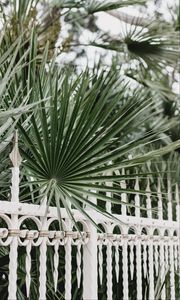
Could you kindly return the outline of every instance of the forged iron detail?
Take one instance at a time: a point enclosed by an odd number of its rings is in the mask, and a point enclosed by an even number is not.
[[[58,254],[59,248],[59,244],[57,240],[54,246],[54,270],[53,274],[54,282],[54,289],[56,293],[57,290],[58,278],[58,274],[59,258],[59,252]]]
[[[78,231],[73,228],[68,215],[64,208],[60,208],[62,215],[62,230],[51,230],[53,221],[58,223],[58,210],[54,207],[47,208],[47,198],[39,205],[19,203],[19,168],[21,160],[18,150],[17,132],[15,138],[15,144],[11,154],[12,168],[11,191],[11,201],[0,201],[0,217],[2,224],[0,231],[0,246],[9,248],[9,261],[8,300],[17,300],[18,247],[24,247],[26,252],[25,261],[25,281],[27,298],[30,297],[31,279],[32,251],[33,247],[38,247],[40,253],[39,260],[39,299],[46,300],[46,290],[47,250],[50,246],[53,250],[53,276],[54,290],[58,292],[59,269],[61,248],[65,248],[65,300],[71,300],[72,278],[72,249],[76,248],[76,275],[78,288],[83,287],[83,300],[92,300],[98,298],[98,273],[101,286],[106,275],[107,300],[113,299],[113,273],[115,273],[116,283],[123,279],[123,300],[129,299],[129,280],[136,280],[137,300],[143,299],[142,280],[147,277],[149,281],[149,294],[153,300],[155,296],[155,280],[160,274],[160,282],[164,282],[164,275],[169,269],[170,275],[169,285],[171,300],[175,300],[175,275],[180,269],[180,259],[178,254],[180,250],[179,237],[179,211],[180,207],[178,186],[176,183],[175,199],[173,199],[170,179],[168,179],[168,220],[163,220],[162,203],[161,181],[158,177],[157,189],[158,193],[157,210],[157,220],[152,217],[150,178],[147,178],[146,197],[147,218],[141,216],[141,197],[139,191],[140,182],[137,175],[135,179],[134,216],[128,214],[126,203],[129,196],[125,193],[121,193],[121,199],[124,203],[120,204],[121,214],[114,214],[116,221],[110,219],[89,209],[87,212],[95,222],[103,227],[103,232],[98,233],[96,228],[78,210],[73,210],[74,220],[82,224],[82,230]],[[166,300],[166,288],[162,286],[161,300]],[[172,207],[174,201],[176,206],[176,220],[173,220]],[[126,180],[121,180],[120,185],[123,190],[127,185]],[[111,213],[112,205],[106,205],[107,212]],[[32,228],[28,228],[27,220],[34,224]],[[103,272],[103,263],[106,263],[106,272]],[[91,202],[96,203],[97,199],[92,197]],[[124,168],[120,173],[125,176]]]
[[[102,285],[103,273],[103,266],[102,268],[103,264],[103,260],[102,247],[102,242],[101,240],[98,244],[98,258],[99,268],[98,272],[99,270],[99,275],[100,285]]]
[[[131,280],[133,280],[134,274],[134,242],[132,241],[129,243],[130,247],[130,270]]]

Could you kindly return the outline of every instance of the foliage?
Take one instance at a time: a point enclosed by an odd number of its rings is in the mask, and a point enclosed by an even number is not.
[[[124,6],[144,3],[146,1],[57,1],[8,1],[7,6],[13,9],[6,13],[6,6],[1,4],[2,14],[3,34],[1,38],[0,61],[0,160],[0,194],[2,199],[9,199],[9,156],[13,131],[18,127],[20,150],[23,158],[20,201],[40,202],[43,196],[48,196],[48,204],[65,208],[73,221],[72,208],[76,208],[89,218],[86,208],[87,206],[109,216],[99,201],[110,202],[114,205],[122,203],[120,197],[106,196],[107,191],[116,194],[123,192],[118,181],[126,178],[129,184],[124,192],[130,195],[133,193],[132,185],[138,169],[141,178],[148,175],[160,176],[166,191],[167,177],[173,174],[172,189],[179,180],[180,174],[177,164],[179,160],[179,100],[172,88],[178,62],[178,28],[176,23],[172,24],[153,22],[146,27],[137,22],[126,28],[123,36],[113,37],[99,30],[96,21],[97,12],[112,10]],[[91,46],[107,50],[106,55],[113,52],[111,65],[106,67],[103,56],[93,69],[80,70],[75,67],[60,66],[58,60],[63,51],[73,51],[78,56],[85,55],[85,48]],[[38,269],[36,262],[37,251],[33,250],[32,277],[32,296],[37,299],[37,285]],[[24,283],[24,260],[25,254],[21,253],[20,267],[18,271],[19,277],[19,299],[24,299],[25,290]],[[97,38],[82,46],[79,39],[84,28],[97,33]],[[55,295],[51,283],[52,274],[48,271],[48,298],[61,300],[62,294]],[[56,45],[65,22],[71,27],[69,37],[62,39],[59,49]],[[2,280],[0,291],[1,298],[6,299],[6,283]],[[3,264],[0,258],[0,267],[2,272],[7,275],[7,258]],[[124,167],[129,173],[118,175],[116,171]],[[98,195],[98,205],[91,203],[90,198]],[[156,198],[157,191],[153,186],[153,176],[151,180],[153,194]],[[49,270],[52,259],[52,253],[48,252],[49,258]],[[145,186],[139,193],[145,194]],[[106,182],[111,182],[112,186],[107,187]],[[0,257],[8,254],[3,252]],[[133,207],[133,203],[126,204]]]

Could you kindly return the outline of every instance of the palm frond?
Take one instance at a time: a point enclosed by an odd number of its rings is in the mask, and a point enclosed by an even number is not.
[[[105,185],[108,180],[115,183],[119,178],[115,173],[109,178],[104,174],[108,171],[113,171],[122,168],[128,168],[136,166],[179,147],[180,142],[178,141],[160,149],[152,151],[143,155],[137,155],[131,159],[127,159],[128,154],[152,141],[162,130],[167,130],[167,126],[159,130],[156,128],[147,134],[143,134],[140,138],[121,145],[116,149],[114,149],[114,137],[117,141],[119,133],[127,129],[133,131],[133,120],[141,118],[145,111],[152,116],[156,115],[157,105],[152,100],[134,99],[134,103],[130,101],[123,102],[123,90],[124,86],[117,81],[116,73],[112,72],[107,73],[103,72],[94,78],[87,71],[77,76],[75,76],[68,71],[62,74],[56,70],[53,75],[53,80],[47,80],[49,86],[41,84],[41,77],[34,85],[37,94],[42,98],[48,95],[50,99],[47,103],[42,102],[39,109],[35,112],[31,119],[31,123],[27,130],[18,124],[20,133],[22,137],[20,150],[24,160],[24,172],[29,172],[36,182],[38,182],[40,190],[41,185],[45,186],[53,185],[59,194],[59,201],[63,199],[63,205],[65,205],[67,198],[76,209],[82,205],[91,205],[86,196],[92,195],[92,190],[98,193],[110,191],[118,193],[122,191],[120,187],[114,185],[110,188]],[[103,196],[99,194],[98,197],[104,201],[109,201],[117,203],[117,200],[109,197]],[[70,206],[66,203],[66,209],[70,212]],[[134,191],[126,189],[127,194]],[[94,209],[99,210],[98,206],[94,205]],[[51,73],[46,76],[52,76]],[[116,108],[118,104],[118,111]]]
[[[110,1],[106,1],[88,0],[86,4],[87,9],[88,13],[92,14],[98,12],[104,11],[108,11],[116,9],[130,5],[141,4],[143,4],[147,1],[143,0],[136,0],[134,1],[130,0],[126,0]]]

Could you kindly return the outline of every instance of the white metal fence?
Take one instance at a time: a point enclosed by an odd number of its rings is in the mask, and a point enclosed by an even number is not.
[[[0,201],[0,217],[6,225],[0,228],[0,247],[9,247],[9,267],[8,300],[17,300],[17,287],[18,247],[25,247],[26,251],[25,269],[26,273],[25,277],[27,298],[29,297],[31,281],[31,252],[33,247],[39,247],[40,252],[39,259],[39,300],[46,300],[47,270],[47,248],[51,246],[54,250],[53,275],[55,292],[58,288],[59,251],[64,247],[65,255],[65,267],[64,294],[66,300],[72,299],[72,249],[76,247],[76,269],[77,285],[83,289],[82,296],[83,300],[98,300],[98,288],[102,283],[105,277],[106,294],[105,298],[109,300],[113,299],[113,285],[122,290],[117,299],[130,300],[130,282],[135,281],[137,300],[145,299],[143,283],[146,279],[148,287],[146,293],[148,299],[155,300],[155,287],[158,277],[159,282],[164,282],[165,275],[169,269],[168,282],[162,286],[160,299],[176,299],[176,274],[179,270],[180,262],[179,227],[179,195],[177,184],[176,191],[172,196],[170,183],[167,191],[168,199],[167,208],[168,216],[165,221],[163,217],[162,198],[160,179],[158,181],[158,205],[156,219],[152,214],[150,185],[147,179],[146,199],[147,217],[142,217],[140,207],[141,197],[138,193],[139,187],[139,180],[137,176],[134,188],[136,190],[134,215],[128,215],[126,204],[121,206],[121,213],[114,215],[121,221],[116,223],[102,215],[90,210],[88,212],[95,222],[102,225],[104,233],[98,233],[95,227],[76,210],[74,210],[74,218],[81,223],[83,227],[82,234],[75,230],[65,210],[61,208],[61,213],[63,220],[63,230],[50,230],[51,224],[58,219],[58,210],[54,207],[49,207],[47,211],[45,202],[40,205],[28,204],[19,202],[19,167],[18,150],[16,145],[11,155],[11,159],[13,163],[12,174],[11,201]],[[31,219],[36,225],[36,230],[21,227],[27,219]],[[124,192],[120,198],[126,203],[127,196]],[[106,209],[111,213],[111,205],[107,204]],[[120,186],[125,188],[127,182],[123,181]],[[176,216],[173,216],[173,206],[176,207]],[[167,284],[170,291],[167,296]],[[90,200],[96,202],[96,198]]]

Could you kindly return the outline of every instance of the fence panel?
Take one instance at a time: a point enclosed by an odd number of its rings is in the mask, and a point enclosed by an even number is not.
[[[119,299],[128,300],[132,291],[130,285],[135,281],[137,300],[144,299],[144,282],[149,281],[147,292],[148,299],[154,299],[156,291],[155,287],[158,281],[162,284],[169,269],[170,300],[175,300],[175,275],[179,270],[180,266],[179,227],[179,197],[178,184],[176,187],[174,200],[171,188],[170,180],[168,178],[168,220],[163,220],[161,182],[159,177],[157,184],[158,197],[156,219],[152,216],[150,178],[147,179],[146,198],[147,218],[141,216],[141,197],[139,191],[141,186],[137,175],[134,188],[135,192],[134,204],[135,204],[134,216],[130,215],[125,204],[121,204],[121,214],[114,215],[120,222],[115,222],[100,214],[91,210],[87,211],[94,221],[103,227],[104,232],[98,233],[95,227],[77,210],[73,210],[75,220],[81,223],[83,228],[81,233],[72,228],[72,224],[64,208],[61,208],[61,213],[63,226],[62,230],[50,230],[52,223],[58,220],[58,210],[54,207],[46,208],[46,199],[39,205],[23,203],[19,202],[19,166],[21,161],[16,142],[10,157],[13,165],[12,172],[11,201],[0,201],[0,217],[3,221],[0,231],[0,246],[10,248],[9,257],[8,300],[17,300],[18,247],[24,247],[26,252],[25,271],[26,296],[30,297],[32,254],[32,248],[37,247],[40,253],[38,262],[39,266],[39,300],[47,299],[47,253],[48,247],[53,247],[53,269],[54,290],[58,291],[60,256],[60,248],[64,247],[65,255],[65,273],[64,294],[66,300],[72,299],[72,250],[76,248],[76,273],[78,289],[82,286],[83,300],[98,300],[98,287],[105,281],[107,299],[112,300],[115,286],[123,287],[122,292]],[[22,227],[26,220],[30,220],[35,224],[36,229]],[[161,299],[167,299],[167,288],[164,284],[161,293]],[[172,207],[172,201],[176,202],[176,220],[173,220]],[[126,193],[122,193],[121,198],[124,202],[128,202],[128,197]],[[121,188],[125,188],[127,184],[124,179],[120,184]],[[107,211],[111,213],[111,205],[107,205]],[[90,199],[94,203],[98,201],[98,194],[96,199]],[[125,174],[125,170],[121,170],[122,174]],[[106,268],[102,267],[105,262]]]

